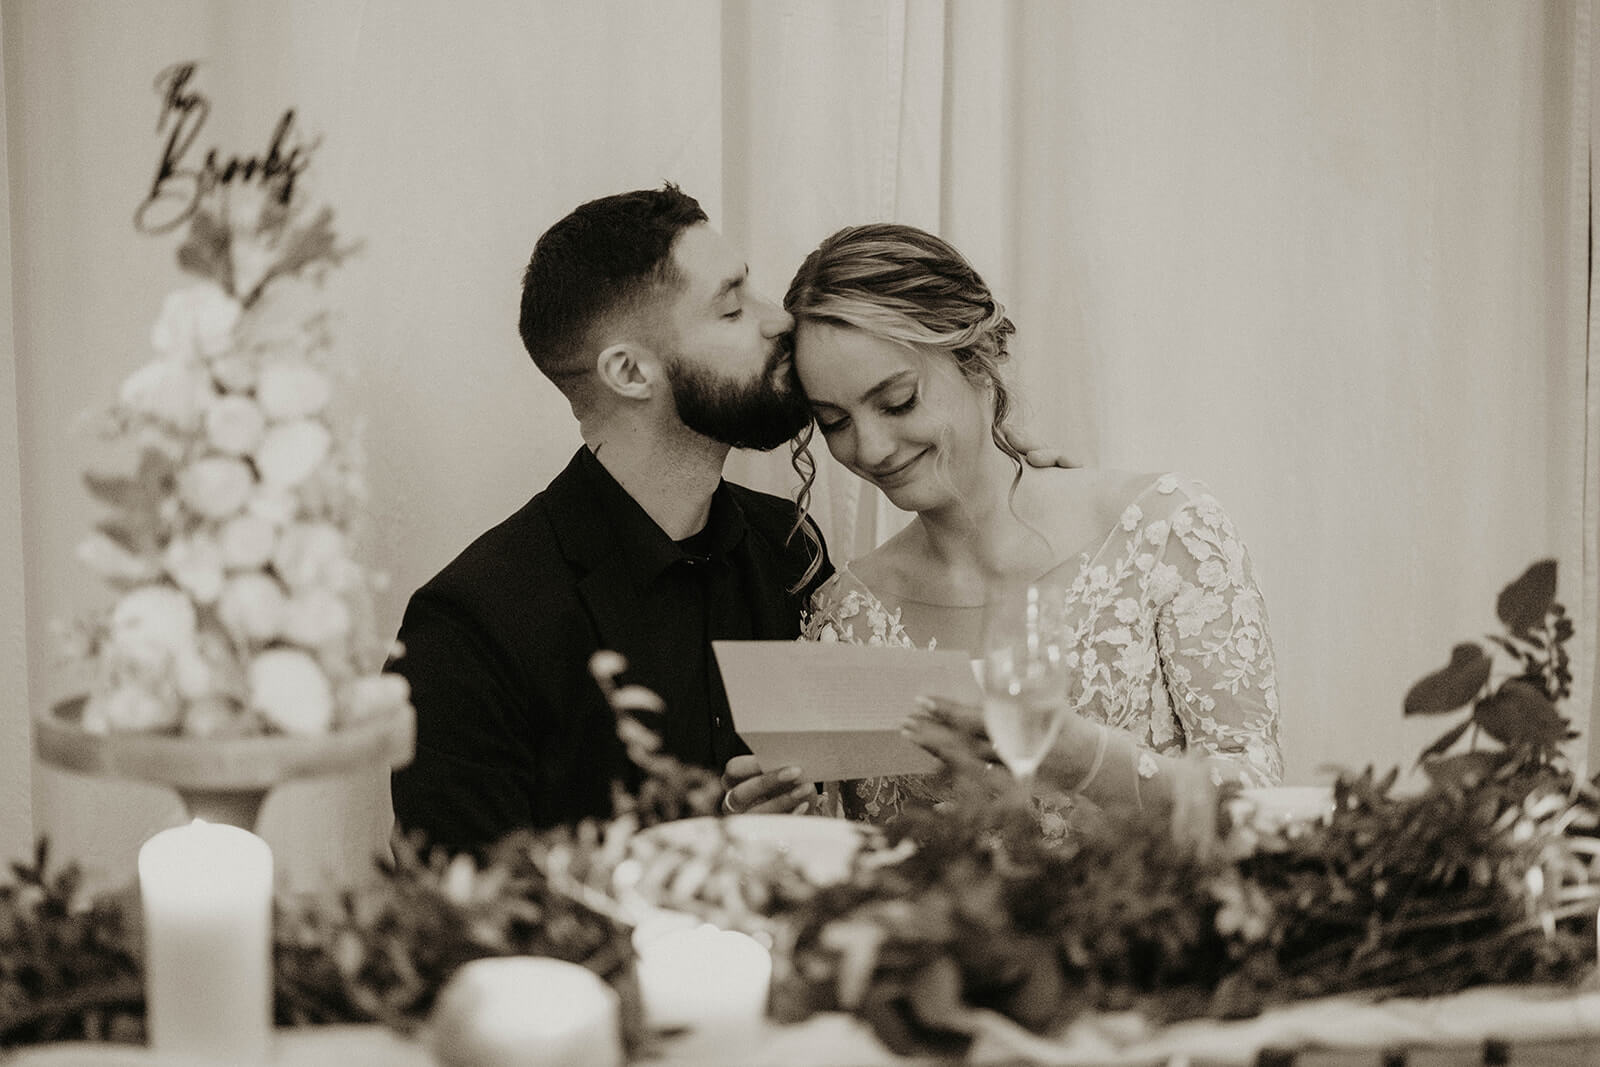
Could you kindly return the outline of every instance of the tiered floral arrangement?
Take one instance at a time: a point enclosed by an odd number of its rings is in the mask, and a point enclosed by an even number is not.
[[[655,735],[641,724],[660,701],[617,680],[614,656],[596,663],[632,756],[649,774],[640,798],[618,794],[618,816],[607,822],[508,838],[484,866],[464,856],[423,861],[403,845],[379,882],[332,897],[281,902],[277,923],[278,1009],[282,1023],[378,1021],[407,1031],[422,1024],[454,967],[477,956],[534,952],[587,963],[634,1002],[626,895],[764,934],[774,943],[773,1014],[792,1021],[825,1009],[855,1012],[897,1051],[959,1054],[972,1042],[978,1008],[998,1013],[1031,1031],[1050,1035],[1085,1012],[1137,1008],[1153,1021],[1250,1015],[1274,1003],[1337,993],[1436,995],[1487,983],[1576,982],[1594,971],[1600,886],[1600,792],[1574,774],[1556,748],[1570,733],[1556,706],[1568,695],[1570,623],[1554,599],[1554,566],[1545,562],[1508,587],[1498,604],[1506,633],[1455,650],[1450,665],[1419,682],[1405,699],[1408,714],[1448,714],[1471,705],[1464,721],[1422,755],[1431,783],[1413,796],[1394,793],[1395,775],[1365,774],[1336,783],[1334,811],[1323,821],[1277,828],[1249,818],[1224,794],[1213,833],[1179,837],[1161,814],[1114,816],[1062,847],[1045,843],[1023,805],[978,792],[951,811],[908,815],[883,841],[865,846],[842,881],[819,888],[786,862],[752,863],[731,837],[673,846],[641,830],[659,820],[713,811],[715,779],[660,755]],[[82,1034],[137,1036],[139,937],[122,899],[78,900],[72,869],[49,875],[42,855],[0,891],[0,1043]],[[634,1049],[645,1039],[636,1009],[623,1015]]]
[[[409,706],[409,691],[400,676],[377,673],[385,647],[373,635],[368,607],[376,578],[354,561],[352,536],[364,496],[352,449],[336,431],[328,314],[306,301],[310,285],[349,254],[335,238],[327,208],[312,216],[271,185],[226,187],[221,210],[199,207],[178,252],[178,264],[200,281],[168,295],[150,336],[157,356],[123,381],[117,399],[89,422],[99,447],[84,480],[106,512],[77,554],[118,593],[109,611],[70,628],[69,652],[84,669],[86,694],[56,710],[91,732],[146,731],[214,739],[268,734],[317,735]]]

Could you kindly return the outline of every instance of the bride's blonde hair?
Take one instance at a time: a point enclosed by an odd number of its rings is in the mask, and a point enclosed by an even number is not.
[[[979,274],[952,245],[929,232],[904,224],[879,223],[843,228],[826,239],[802,262],[785,295],[784,306],[798,324],[809,321],[848,326],[900,344],[940,349],[949,355],[963,375],[993,396],[992,440],[1014,465],[1013,494],[1022,476],[1023,458],[1003,433],[1012,402],[999,368],[1009,357],[1007,341],[1016,328]],[[792,464],[801,478],[796,529],[802,526],[815,476],[815,465],[808,448],[815,426],[810,423],[793,442]],[[799,584],[811,579],[815,566]]]

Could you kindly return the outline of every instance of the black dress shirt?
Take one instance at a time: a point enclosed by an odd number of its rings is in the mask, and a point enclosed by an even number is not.
[[[805,588],[789,593],[812,559],[804,537],[787,538],[795,516],[794,502],[724,482],[715,491],[706,529],[680,545],[666,535],[584,447],[561,474],[514,515],[485,533],[411,597],[398,636],[405,652],[391,667],[409,680],[417,713],[416,757],[392,777],[392,797],[399,826],[452,849],[480,848],[516,827],[551,825],[610,812],[611,782],[636,780],[615,733],[614,717],[588,672],[588,659],[599,648],[621,652],[631,667],[622,680],[654,688],[668,704],[662,725],[665,750],[688,762],[715,769],[745,748],[737,736],[709,644],[711,638],[793,639],[808,595],[832,572],[826,561]]]

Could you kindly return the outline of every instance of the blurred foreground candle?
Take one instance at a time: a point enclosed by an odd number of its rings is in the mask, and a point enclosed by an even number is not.
[[[460,966],[441,992],[430,1021],[430,1045],[440,1067],[622,1067],[617,993],[591,971],[571,962],[536,957],[501,957],[475,960]]]
[[[690,1027],[698,1045],[712,1037],[729,1049],[758,1032],[765,1014],[772,969],[771,953],[750,936],[704,924],[685,927],[668,922],[665,928],[641,925],[634,934],[638,983],[646,1020],[654,1028]]]
[[[147,1020],[151,1047],[160,1052],[236,1064],[263,1063],[270,1053],[272,994],[271,939],[273,861],[271,850],[262,839],[242,828],[199,821],[155,834],[140,849],[138,865],[145,930],[145,981]]]

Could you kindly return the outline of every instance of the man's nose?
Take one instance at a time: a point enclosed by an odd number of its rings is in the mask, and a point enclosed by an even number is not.
[[[792,332],[795,324],[794,318],[778,304],[762,298],[762,329],[763,335],[770,338],[779,336]]]

